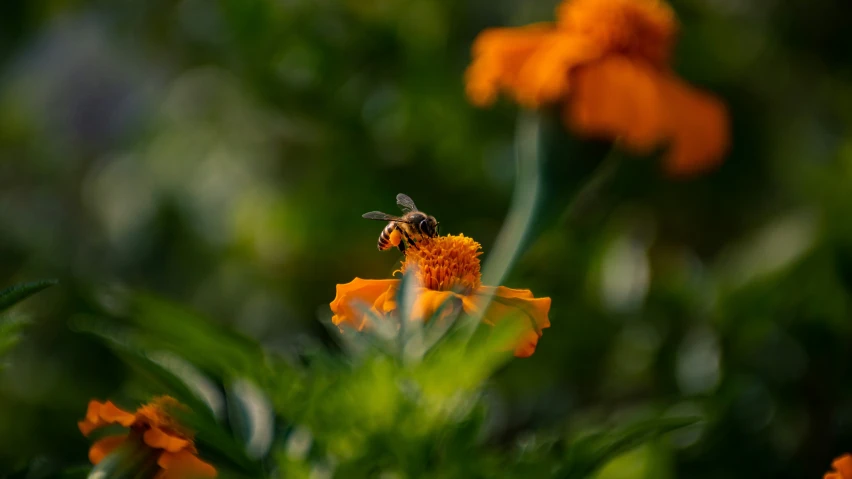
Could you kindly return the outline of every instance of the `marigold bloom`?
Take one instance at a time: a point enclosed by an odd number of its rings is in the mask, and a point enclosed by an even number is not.
[[[728,117],[724,104],[715,97],[691,87],[672,72],[669,64],[678,26],[674,13],[663,0],[565,0],[557,9],[555,24],[545,23],[515,28],[497,28],[483,31],[473,44],[473,61],[466,74],[467,95],[474,104],[484,106],[492,103],[500,90],[506,90],[522,105],[533,108],[557,102],[563,104],[566,124],[584,135],[617,139],[634,152],[647,153],[661,145],[669,145],[664,165],[671,174],[682,175],[699,172],[717,166],[729,144]]]
[[[530,290],[485,286],[481,285],[480,260],[480,245],[472,239],[461,235],[455,236],[451,235],[425,239],[417,243],[417,248],[407,248],[405,259],[400,271],[413,273],[416,282],[411,314],[411,320],[443,320],[453,317],[460,311],[473,315],[479,313],[487,298],[494,297],[483,316],[483,322],[492,325],[506,318],[520,314],[524,316],[529,327],[515,345],[515,356],[528,357],[534,352],[543,329],[551,326],[548,317],[551,298],[535,298]],[[340,326],[346,324],[361,330],[369,326],[370,317],[388,317],[397,314],[397,294],[401,281],[397,279],[371,280],[356,278],[349,283],[338,285],[335,299],[331,304],[334,324]]]
[[[157,463],[160,469],[154,479],[214,478],[217,474],[214,467],[198,458],[192,432],[181,425],[169,414],[168,410],[182,407],[178,401],[168,396],[162,396],[139,408],[133,413],[122,410],[109,401],[101,402],[94,400],[89,402],[85,419],[78,422],[78,426],[83,435],[88,437],[91,431],[114,424],[129,428],[130,432],[122,435],[108,436],[97,441],[90,447],[89,458],[93,464],[97,464],[116,449],[131,440],[140,439],[143,446],[160,452]]]
[[[848,454],[845,454],[835,459],[832,463],[833,471],[825,474],[823,479],[852,479],[852,455]]]

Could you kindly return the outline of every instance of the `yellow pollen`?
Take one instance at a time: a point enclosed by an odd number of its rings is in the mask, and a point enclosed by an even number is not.
[[[415,273],[419,283],[429,289],[439,291],[454,291],[464,294],[469,294],[480,287],[481,282],[480,263],[479,257],[482,253],[480,244],[472,239],[463,235],[450,235],[431,238],[426,238],[417,242],[416,246],[405,249],[406,257],[400,271],[404,273],[409,268]]]

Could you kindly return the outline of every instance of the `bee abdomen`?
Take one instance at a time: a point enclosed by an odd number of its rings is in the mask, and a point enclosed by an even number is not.
[[[395,227],[395,222],[390,222],[382,231],[378,240],[378,250],[383,251],[391,248],[394,246],[391,241],[391,234]]]

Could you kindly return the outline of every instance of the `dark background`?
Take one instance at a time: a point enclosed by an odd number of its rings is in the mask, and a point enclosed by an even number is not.
[[[0,277],[2,284],[47,277],[61,282],[15,311],[34,321],[0,373],[0,475],[38,456],[78,462],[89,444],[74,427],[90,397],[105,398],[122,386],[127,371],[102,344],[67,327],[71,316],[90,310],[99,290],[117,286],[146,290],[181,303],[278,351],[312,339],[336,347],[318,318],[325,317],[337,283],[390,276],[399,255],[374,249],[381,224],[360,219],[367,210],[395,211],[395,193],[405,192],[441,221],[443,232],[471,235],[489,252],[509,207],[514,179],[515,106],[505,101],[490,110],[475,109],[464,98],[463,76],[472,40],[482,28],[551,20],[554,1],[354,0],[152,0],[141,2],[12,0],[0,4]],[[672,3],[683,25],[674,68],[686,79],[725,98],[732,116],[733,148],[720,170],[688,180],[667,179],[654,158],[626,159],[580,213],[558,221],[599,158],[576,146],[548,159],[544,204],[535,234],[504,283],[552,298],[551,323],[532,358],[510,362],[492,381],[500,441],[512,441],[534,427],[565,419],[583,421],[652,407],[699,415],[707,421],[624,459],[631,466],[603,472],[605,477],[820,477],[834,456],[852,449],[852,221],[852,45],[848,31],[852,3],[838,0],[683,0]]]

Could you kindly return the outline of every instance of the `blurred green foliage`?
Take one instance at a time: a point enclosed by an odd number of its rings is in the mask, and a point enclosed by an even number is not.
[[[379,227],[359,217],[365,210],[392,210],[394,194],[403,191],[441,221],[442,231],[473,236],[489,256],[513,193],[516,107],[505,102],[490,110],[475,110],[464,101],[462,80],[472,39],[483,28],[551,19],[554,1],[453,1],[157,0],[138,2],[31,0],[0,4],[0,280],[6,285],[51,276],[62,280],[0,320],[0,349],[13,329],[19,342],[4,354],[0,374],[0,473],[44,477],[84,464],[89,443],[75,428],[89,398],[114,398],[129,407],[167,390],[193,406],[201,449],[226,473],[292,475],[373,473],[376,466],[396,478],[427,464],[451,475],[546,474],[540,467],[563,467],[577,435],[611,423],[632,443],[629,425],[656,417],[699,417],[703,420],[621,456],[598,473],[605,478],[819,477],[833,456],[852,450],[852,322],[852,189],[852,55],[845,28],[852,4],[838,0],[771,2],[680,0],[672,3],[683,25],[675,65],[681,76],[726,98],[733,120],[733,149],[718,172],[683,182],[663,177],[654,158],[619,158],[618,167],[577,212],[565,211],[597,166],[607,147],[558,137],[546,142],[542,195],[533,233],[503,284],[552,297],[551,323],[534,356],[476,374],[483,394],[466,419],[404,442],[390,427],[381,401],[411,401],[389,378],[408,373],[381,355],[351,363],[323,322],[336,285],[357,278],[389,278],[399,255],[374,251]],[[247,448],[243,405],[264,396],[272,398],[265,414],[277,418],[264,459]],[[350,385],[375,400],[368,404],[350,396],[328,404],[327,397]],[[125,288],[158,296],[126,300]],[[226,397],[218,410],[198,397]],[[366,456],[344,457],[358,443]],[[204,382],[208,396],[186,387]],[[329,413],[346,403],[348,414]]]
[[[101,336],[131,369],[129,394],[141,402],[164,391],[190,406],[193,413],[182,415],[182,421],[196,431],[198,443],[223,477],[308,477],[328,471],[339,477],[371,477],[391,475],[405,477],[525,477],[542,475],[569,478],[585,478],[618,455],[670,431],[694,424],[695,417],[653,418],[603,430],[586,427],[572,431],[567,424],[553,425],[526,439],[520,447],[500,447],[482,435],[488,416],[481,389],[490,376],[510,359],[505,348],[495,347],[518,333],[509,325],[472,341],[465,335],[449,333],[420,359],[399,351],[388,353],[374,347],[380,336],[341,335],[341,340],[361,343],[349,357],[330,355],[322,349],[305,350],[298,358],[264,354],[252,341],[212,325],[209,321],[156,298],[113,296],[109,316],[81,316],[72,320],[73,329]],[[95,469],[111,477],[125,477],[123,461],[104,462]]]
[[[26,322],[20,318],[16,318],[12,316],[7,312],[11,307],[32,295],[56,283],[57,282],[48,280],[21,284],[10,287],[0,291],[0,358],[19,340],[21,332]]]

